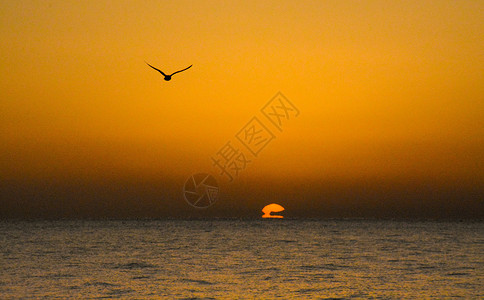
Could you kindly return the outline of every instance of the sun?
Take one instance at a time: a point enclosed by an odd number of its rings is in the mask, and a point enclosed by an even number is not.
[[[262,218],[283,218],[283,216],[279,215],[271,215],[271,212],[280,212],[286,210],[282,206],[278,204],[272,203],[273,204],[266,205],[262,210],[263,213]]]

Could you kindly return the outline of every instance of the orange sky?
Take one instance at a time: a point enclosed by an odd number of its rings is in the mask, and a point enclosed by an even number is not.
[[[244,179],[269,178],[276,180],[325,180],[332,177],[341,180],[410,180],[465,184],[483,187],[484,176],[484,2],[480,1],[85,1],[2,1],[0,5],[0,88],[1,92],[0,107],[0,177],[10,180],[68,178],[98,179],[125,177],[150,180],[169,177],[181,178],[198,171],[217,173],[209,159],[243,127],[275,93],[281,90],[301,111],[243,173]],[[176,75],[170,83],[163,81],[161,75],[145,65],[145,61],[169,72],[194,64],[191,69]]]

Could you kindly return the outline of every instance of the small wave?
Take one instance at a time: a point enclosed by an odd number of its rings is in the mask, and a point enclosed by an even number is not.
[[[332,271],[339,270],[344,268],[348,268],[350,266],[344,265],[337,265],[330,263],[331,264],[319,265],[303,265],[299,266],[300,269],[307,270],[327,270]]]
[[[182,281],[187,282],[196,283],[204,285],[213,285],[213,283],[203,280],[199,280],[187,279],[182,279]]]
[[[318,292],[321,292],[322,290],[323,289],[311,288],[307,288],[303,289],[300,289],[295,292],[303,294]]]
[[[305,270],[309,270],[322,269],[322,267],[321,266],[309,265],[302,265],[300,266],[299,267],[299,268]]]
[[[298,241],[296,240],[277,240],[277,242],[288,243],[295,243]]]
[[[120,264],[116,265],[115,268],[118,269],[130,269],[128,270],[137,269],[153,268],[157,267],[155,265],[142,262],[130,262],[132,263]]]
[[[79,286],[67,286],[69,287],[65,287],[69,290],[78,290],[82,288]]]
[[[437,268],[435,266],[427,265],[421,265],[417,267],[419,268],[417,269],[433,269]]]
[[[453,273],[449,273],[446,275],[453,276],[465,276],[469,275],[469,273],[461,272],[451,272]]]
[[[120,285],[112,284],[107,282],[91,281],[93,282],[88,282],[84,283],[84,286],[96,286],[111,287],[115,287]]]
[[[44,276],[38,276],[41,277],[55,279],[68,278],[72,278],[76,276],[72,274],[53,273],[52,274],[48,274]]]
[[[127,288],[129,289],[122,289],[119,288],[115,289],[111,289],[108,293],[108,295],[117,296],[124,295],[130,293],[132,293],[134,290]]]
[[[136,276],[132,277],[132,279],[148,279],[152,277],[150,276]]]
[[[324,274],[311,274],[311,278],[314,280],[323,279],[330,279],[335,277],[335,275],[331,273],[326,273]]]
[[[4,259],[9,260],[19,260],[20,258],[21,257],[12,256],[8,256]]]

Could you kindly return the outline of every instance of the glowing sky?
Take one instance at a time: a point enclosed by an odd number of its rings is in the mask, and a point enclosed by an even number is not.
[[[215,172],[210,159],[277,92],[281,90],[301,111],[241,176],[251,191],[246,196],[258,203],[256,214],[271,200],[259,199],[250,182],[270,182],[276,185],[291,182],[364,182],[377,186],[383,180],[387,185],[431,182],[439,195],[441,186],[470,187],[473,201],[482,206],[484,183],[484,1],[329,1],[1,1],[0,6],[0,146],[0,174],[3,187],[13,188],[8,182],[87,182],[93,185],[119,179],[140,182],[184,182],[186,177],[197,171]],[[144,60],[170,73],[193,63],[192,68],[164,83],[160,74],[146,66]],[[11,203],[18,195],[15,189],[3,195],[3,203]],[[182,200],[171,194],[160,196],[161,201],[173,201],[185,205]],[[106,201],[116,202],[116,195],[103,188]],[[296,194],[309,201],[302,193],[312,189],[305,187]],[[50,199],[54,202],[60,192],[55,191]],[[384,206],[385,196],[376,202]]]

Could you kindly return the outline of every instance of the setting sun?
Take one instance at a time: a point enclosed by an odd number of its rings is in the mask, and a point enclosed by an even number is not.
[[[263,218],[283,218],[283,216],[279,215],[271,215],[272,212],[279,212],[284,211],[284,207],[280,206],[282,205],[274,204],[275,203],[267,205],[261,210],[265,214],[261,217]]]

